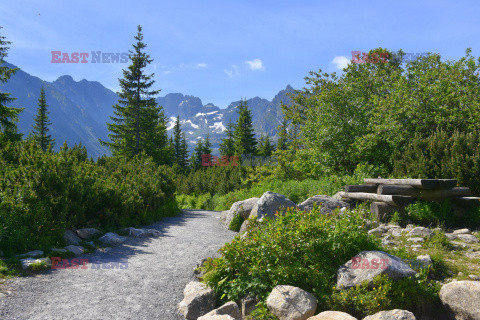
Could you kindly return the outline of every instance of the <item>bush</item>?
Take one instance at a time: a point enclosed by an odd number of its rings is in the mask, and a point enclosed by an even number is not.
[[[362,215],[358,212],[347,215],[334,214],[330,215],[321,215],[318,211],[306,212],[300,212],[290,209],[284,216],[280,216],[273,220],[266,219],[261,222],[251,220],[248,236],[243,240],[238,236],[230,243],[226,244],[220,251],[222,257],[214,259],[209,259],[206,263],[204,281],[215,290],[222,301],[236,300],[248,293],[264,299],[276,285],[287,284],[299,287],[314,294],[318,300],[321,309],[325,309],[328,305],[328,300],[336,281],[336,270],[345,262],[362,250],[379,250],[379,240],[367,234],[365,230],[357,227],[362,224]]]
[[[431,135],[425,138],[421,136],[417,135],[410,140],[404,151],[395,155],[394,170],[394,175],[399,177],[422,178],[448,178],[457,179],[460,186],[465,186],[470,188],[475,195],[480,195],[480,136],[478,132],[469,133],[455,132],[451,134],[441,130],[438,130]]]
[[[233,231],[239,232],[242,225],[245,220],[241,215],[237,214],[235,214],[232,220],[229,225],[229,229]]]
[[[63,244],[63,233],[66,228],[90,226],[105,229],[123,227],[154,222],[162,217],[173,214],[178,211],[174,197],[175,188],[168,168],[155,165],[151,158],[139,156],[130,160],[115,158],[100,158],[97,163],[87,159],[85,149],[81,147],[63,148],[59,153],[43,152],[33,143],[25,142],[3,150],[0,161],[0,249],[7,255],[31,250],[51,247]]]

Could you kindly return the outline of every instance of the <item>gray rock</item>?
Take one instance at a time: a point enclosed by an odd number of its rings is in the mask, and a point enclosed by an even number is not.
[[[370,316],[365,317],[363,320],[416,320],[416,318],[412,312],[405,310],[393,309],[395,310],[386,311],[382,311]]]
[[[453,231],[454,236],[455,235],[466,234],[471,234],[471,232],[468,228],[464,228],[462,229],[458,229]]]
[[[479,243],[480,241],[476,236],[469,234],[458,234],[457,237],[457,239],[459,239],[468,243]]]
[[[245,220],[242,224],[239,231],[239,234],[246,234],[247,228],[248,230],[249,221],[247,220]]]
[[[391,235],[395,237],[401,237],[405,231],[406,230],[400,229],[392,229],[391,231]]]
[[[237,214],[241,215],[244,219],[248,219],[249,215],[250,216],[251,212],[260,199],[261,198],[251,198],[244,200],[235,202],[231,207],[229,211],[229,212],[232,216],[236,214]]]
[[[32,264],[45,263],[47,268],[51,266],[51,262],[50,258],[41,258],[37,259],[31,258],[25,258],[27,259],[22,259],[20,260],[22,267],[22,269],[26,270],[30,268]]]
[[[368,234],[373,235],[379,237],[383,236],[384,234],[388,232],[388,229],[382,226],[375,228],[368,231]]]
[[[415,243],[420,243],[425,241],[425,239],[420,237],[416,237],[412,238],[408,238],[407,241]]]
[[[253,208],[249,217],[251,218],[255,218],[258,220],[263,220],[263,218],[267,216],[271,218],[275,218],[276,211],[279,211],[279,214],[284,214],[287,208],[292,208],[296,207],[295,203],[283,195],[269,191],[265,192]]]
[[[275,287],[269,295],[266,301],[266,305],[271,312],[281,320],[305,320],[314,315],[317,307],[317,303],[315,298],[312,294],[301,289],[300,288],[286,285],[280,285]]]
[[[79,255],[83,253],[84,253],[85,249],[81,246],[69,245],[70,246],[66,246],[65,249],[75,254],[75,255]]]
[[[83,239],[89,239],[101,236],[103,233],[100,231],[94,228],[84,228],[76,230],[78,236]]]
[[[477,281],[480,280],[480,276],[478,275],[469,275],[468,277],[473,280]]]
[[[480,320],[480,282],[474,281],[454,281],[447,284],[443,285],[440,291],[440,298],[443,304],[449,313],[452,319],[471,320]]]
[[[43,251],[39,250],[33,250],[35,251],[31,251],[24,254],[18,255],[18,257],[41,257],[44,253]]]
[[[450,240],[455,240],[457,237],[457,235],[455,235],[452,233],[445,233],[445,236]]]
[[[418,262],[421,267],[426,268],[427,268],[433,265],[433,262],[430,256],[430,255],[426,254],[428,255],[421,255],[416,257],[416,261]]]
[[[309,318],[306,320],[356,320],[358,319],[344,312],[336,311],[324,311],[315,316]]]
[[[98,239],[105,245],[108,246],[117,246],[122,244],[126,241],[126,237],[120,236],[117,234],[112,232],[108,232],[110,233],[107,233]]]
[[[192,281],[185,286],[184,293],[184,299],[178,304],[178,308],[181,313],[188,319],[196,319],[206,314],[211,311],[215,308],[215,294],[213,290],[209,288],[204,284],[196,281]]]
[[[300,204],[298,206],[299,209],[309,212],[313,209],[314,204],[320,207],[320,213],[324,214],[328,214],[332,212],[336,209],[342,209],[344,208],[349,209],[351,208],[350,204],[344,201],[335,199],[335,198],[325,195],[316,195],[304,201]]]
[[[410,236],[423,237],[429,237],[433,236],[434,232],[431,230],[427,228],[423,227],[415,227],[410,231],[408,235]]]
[[[205,315],[198,318],[197,320],[238,320],[228,315],[213,315],[209,316]]]
[[[249,315],[255,310],[256,306],[256,305],[259,301],[255,296],[251,295],[247,295],[243,297],[240,302],[241,304],[241,311],[244,317]]]
[[[238,306],[235,302],[231,301],[230,301],[218,308],[209,312],[203,316],[198,319],[204,319],[204,318],[209,316],[226,315],[233,317],[232,318],[241,320],[242,319],[242,315]]]
[[[154,236],[160,236],[161,234],[161,232],[155,229],[139,229],[131,227],[130,228],[126,228],[122,230],[122,231],[126,232],[128,236],[139,238]]]
[[[71,230],[66,230],[63,237],[67,244],[68,245],[79,245],[82,241],[82,239],[78,237],[76,233]]]
[[[337,289],[346,289],[353,287],[366,281],[370,286],[373,282],[373,278],[378,275],[387,274],[391,279],[396,279],[413,276],[417,273],[407,264],[399,258],[381,251],[363,251],[340,267],[337,273]]]

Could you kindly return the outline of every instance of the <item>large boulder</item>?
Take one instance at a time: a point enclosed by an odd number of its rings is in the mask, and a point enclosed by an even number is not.
[[[474,281],[454,281],[447,284],[443,285],[440,291],[440,298],[443,304],[449,313],[451,319],[462,320],[480,320],[480,282]]]
[[[366,281],[369,285],[373,284],[373,278],[378,275],[386,274],[393,279],[398,279],[415,275],[416,273],[409,265],[397,257],[381,251],[365,251],[361,252],[339,268],[337,275],[337,289],[346,289],[353,287]]]
[[[192,281],[185,286],[184,293],[184,298],[178,305],[179,311],[183,314],[185,318],[194,320],[206,314],[214,309],[216,300],[214,291],[206,286],[205,284],[196,281]]]
[[[406,310],[394,309],[395,310],[383,311],[379,312],[373,315],[365,317],[363,320],[417,320],[412,312]]]
[[[408,236],[421,237],[425,237],[430,238],[432,235],[433,237],[434,232],[433,230],[423,227],[414,227],[408,234]]]
[[[101,236],[103,233],[100,231],[94,228],[82,228],[84,229],[79,229],[76,231],[78,236],[83,239],[89,239]]]
[[[252,210],[249,218],[256,218],[257,220],[261,220],[267,216],[274,219],[276,214],[278,210],[280,214],[284,214],[287,208],[297,207],[295,203],[283,195],[269,191],[265,192],[255,205]]]
[[[108,246],[117,246],[122,244],[126,241],[126,237],[120,236],[117,234],[112,232],[108,232],[110,233],[107,233],[103,236],[98,239],[105,245]]]
[[[234,319],[238,319],[240,320],[242,319],[242,315],[238,306],[235,302],[231,301],[230,301],[218,308],[209,312],[200,318],[198,319],[204,319],[205,317],[214,316],[226,315],[230,316]]]
[[[345,208],[349,209],[352,207],[347,202],[340,200],[335,199],[332,197],[325,195],[316,195],[304,201],[300,204],[298,206],[299,209],[309,212],[313,209],[314,204],[320,207],[320,213],[324,214],[328,214],[332,212],[336,209],[340,209]]]
[[[279,285],[274,288],[266,300],[267,308],[280,320],[305,320],[314,315],[317,307],[317,302],[315,298],[312,294],[301,289],[300,288],[287,285]]]
[[[221,218],[227,227],[228,228],[235,215],[239,215],[243,217],[244,219],[248,219],[255,205],[256,205],[260,198],[251,198],[244,200],[235,202],[228,211],[222,212],[222,216]]]
[[[306,320],[357,320],[357,318],[353,317],[350,315],[344,312],[336,311],[324,311],[317,315],[309,318]]]
[[[76,233],[71,230],[66,230],[63,237],[67,245],[79,245],[82,241],[82,239],[78,237]]]

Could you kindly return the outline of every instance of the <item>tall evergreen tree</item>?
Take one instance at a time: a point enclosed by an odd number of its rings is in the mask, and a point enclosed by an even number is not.
[[[234,138],[235,154],[239,156],[246,155],[253,155],[256,153],[256,149],[257,141],[256,142],[252,121],[252,117],[251,112],[248,108],[246,100],[241,100],[238,110],[239,117],[237,122],[235,126],[234,134]]]
[[[284,117],[279,127],[278,126],[279,133],[278,131],[279,138],[277,142],[277,150],[287,150],[288,148],[288,133],[287,129],[288,125],[287,123],[287,119]]]
[[[163,164],[171,163],[173,155],[169,146],[167,131],[167,122],[162,107],[156,105],[155,96],[161,91],[150,89],[155,82],[153,73],[149,75],[145,74],[145,69],[153,60],[143,50],[147,47],[143,42],[142,26],[137,26],[137,34],[134,38],[137,42],[133,46],[133,51],[128,51],[131,64],[123,73],[123,79],[118,79],[122,91],[118,93],[119,97],[118,104],[114,105],[114,115],[111,119],[113,123],[107,123],[110,141],[100,141],[102,145],[108,145],[113,154],[130,157],[143,152],[153,157],[158,163]]]
[[[188,146],[186,142],[186,138],[184,133],[182,132],[180,122],[180,118],[178,115],[173,130],[173,146],[175,162],[182,168],[185,169],[188,165]]]
[[[204,149],[204,145],[202,140],[199,139],[196,144],[194,151],[190,159],[190,164],[193,170],[195,170],[199,169],[202,165],[202,157]]]
[[[221,141],[219,149],[222,156],[232,156],[235,154],[234,135],[234,125],[231,121],[227,124],[226,133],[226,138]]]
[[[17,128],[16,123],[18,120],[18,114],[24,109],[22,108],[7,107],[6,104],[15,100],[17,98],[10,97],[10,93],[0,92],[0,142],[5,141],[17,141],[21,140],[21,134],[17,133]],[[4,59],[7,57],[9,48],[8,46],[11,42],[5,40],[4,36],[0,35],[0,83],[4,84],[9,80],[12,75],[14,75],[18,68],[10,68],[3,63],[5,63]]]
[[[50,113],[47,109],[46,99],[45,92],[44,88],[42,87],[40,92],[40,96],[38,102],[37,114],[34,120],[35,121],[32,132],[33,138],[45,153],[49,147],[49,146],[54,147],[54,139],[48,134],[49,128],[48,126],[51,125],[48,115]]]
[[[270,157],[275,149],[275,148],[270,139],[268,135],[264,135],[262,134],[259,140],[258,145],[258,155],[265,157]]]
[[[208,132],[205,140],[203,144],[203,148],[202,150],[203,154],[210,155],[211,155],[212,151],[211,147],[212,147],[209,136],[209,134]]]

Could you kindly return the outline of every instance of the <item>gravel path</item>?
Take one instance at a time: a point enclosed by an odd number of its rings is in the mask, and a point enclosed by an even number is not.
[[[0,320],[15,319],[23,320],[44,319],[116,319],[186,319],[177,312],[177,305],[183,297],[184,286],[193,278],[193,270],[203,258],[214,255],[221,246],[232,239],[236,233],[226,230],[220,220],[220,212],[196,210],[185,210],[180,216],[169,218],[148,227],[162,231],[162,237],[139,239],[130,238],[124,245],[114,248],[106,253],[84,255],[80,257],[99,262],[128,262],[128,269],[92,269],[92,264],[88,264],[88,269],[66,270],[49,270],[36,276],[12,279],[7,281],[6,288],[12,292],[8,296],[0,299]]]

